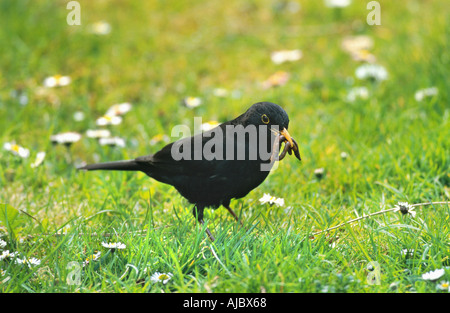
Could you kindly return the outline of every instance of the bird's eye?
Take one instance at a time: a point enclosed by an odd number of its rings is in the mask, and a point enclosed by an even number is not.
[[[264,113],[261,117],[261,119],[264,124],[268,124],[270,122],[269,117],[265,114]]]

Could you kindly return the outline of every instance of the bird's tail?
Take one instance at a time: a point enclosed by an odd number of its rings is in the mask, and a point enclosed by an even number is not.
[[[137,171],[142,170],[142,166],[134,160],[126,160],[122,161],[118,161],[102,163],[91,164],[83,166],[78,168],[78,170],[89,170],[87,171],[96,170],[108,170],[129,171]]]

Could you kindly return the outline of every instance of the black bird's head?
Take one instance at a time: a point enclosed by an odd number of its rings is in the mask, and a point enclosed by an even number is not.
[[[257,125],[264,125],[273,126],[277,125],[281,129],[285,128],[287,129],[289,125],[289,118],[285,110],[278,105],[274,103],[268,102],[259,102],[252,105],[244,114],[246,118],[246,122],[250,124]]]
[[[284,109],[278,105],[274,103],[268,102],[259,102],[252,105],[240,118],[243,118],[245,125],[252,124],[256,126],[262,125],[266,125],[275,133],[280,133],[294,146],[291,137],[287,130],[289,125],[289,119],[288,115]]]

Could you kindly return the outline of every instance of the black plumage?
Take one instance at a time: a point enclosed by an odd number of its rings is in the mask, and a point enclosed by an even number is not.
[[[260,102],[254,104],[243,114],[208,131],[170,143],[153,155],[144,156],[131,160],[92,164],[79,168],[85,170],[106,170],[141,171],[160,182],[174,186],[182,196],[195,205],[192,212],[199,222],[203,224],[203,212],[206,207],[218,207],[222,205],[238,220],[237,216],[230,207],[230,201],[234,198],[242,198],[264,181],[273,165],[275,160],[282,160],[286,153],[293,153],[300,160],[297,142],[292,139],[287,131],[289,124],[288,114],[278,105],[268,102]],[[277,148],[284,141],[285,146],[281,154]],[[211,240],[215,239],[206,227],[207,233]]]

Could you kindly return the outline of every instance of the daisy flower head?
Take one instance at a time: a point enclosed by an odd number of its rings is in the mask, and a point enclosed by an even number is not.
[[[330,8],[343,8],[348,6],[351,4],[351,0],[324,0],[325,7],[326,6]]]
[[[355,36],[348,36],[343,39],[341,43],[341,46],[343,50],[351,54],[357,53],[359,51],[367,51],[371,49],[373,47],[374,43],[373,39],[371,37],[364,35],[359,35]]]
[[[0,256],[0,260],[3,260],[8,258],[9,259],[15,258],[17,256],[17,252],[9,252],[9,250],[5,250],[5,252],[4,250]]]
[[[109,130],[105,129],[98,129],[94,130],[90,129],[86,131],[86,136],[89,138],[97,138],[95,139],[102,138],[107,138],[111,136],[111,132]]]
[[[115,104],[108,109],[105,115],[108,116],[115,116],[122,115],[130,111],[132,107],[132,106],[130,103],[126,102],[125,103]]]
[[[117,137],[109,137],[105,138],[100,138],[99,141],[100,145],[114,146],[121,147],[123,147],[122,148],[126,146],[125,141],[123,138]]]
[[[0,240],[0,249],[2,249],[7,245],[6,241],[5,241],[1,239]]]
[[[82,136],[79,133],[75,132],[66,132],[57,134],[51,136],[50,139],[53,144],[62,144],[68,146],[69,146],[76,142],[80,140]]]
[[[38,152],[36,156],[36,160],[30,165],[32,167],[30,168],[35,168],[42,164],[45,158],[46,154],[46,152],[42,151],[40,152]]]
[[[374,63],[376,60],[376,58],[370,51],[363,49],[351,53],[353,60],[357,61],[361,61],[370,63]]]
[[[325,169],[323,168],[318,168],[314,170],[314,174],[317,178],[321,179],[319,178],[322,178],[325,172]]]
[[[450,283],[447,281],[443,281],[439,283],[436,286],[436,288],[437,290],[446,291],[450,292]]]
[[[414,249],[402,249],[401,254],[403,256],[408,257],[412,257],[414,254]]]
[[[90,25],[90,32],[97,35],[106,35],[110,33],[112,28],[111,29],[111,25],[107,22],[103,21],[99,21]]]
[[[198,97],[194,97],[191,96],[187,97],[182,100],[182,104],[187,107],[192,109],[193,108],[200,106],[202,103],[202,99]]]
[[[445,274],[445,270],[443,269],[436,269],[436,270],[425,273],[422,275],[422,279],[424,280],[435,281],[439,279]]]
[[[261,204],[265,204],[268,203],[272,205],[274,204],[278,207],[286,205],[283,198],[279,198],[269,195],[271,194],[264,193],[263,197],[260,198],[259,201]]]
[[[48,88],[58,87],[65,86],[69,85],[71,83],[71,79],[69,76],[55,75],[54,76],[50,76],[44,79],[43,85]]]
[[[113,125],[117,125],[121,123],[122,122],[122,118],[121,116],[113,115],[104,115],[96,120],[96,124],[99,126]]]
[[[84,112],[80,111],[76,111],[73,115],[73,119],[78,122],[80,122],[84,120],[85,119],[85,115]]]
[[[439,92],[437,87],[431,87],[429,88],[421,89],[416,92],[414,98],[415,96],[415,100],[419,102],[428,97],[431,97],[439,94],[437,93]]]
[[[126,247],[126,245],[120,242],[112,243],[110,243],[102,242],[101,245],[106,248],[111,249],[125,249]]]
[[[150,145],[155,145],[161,142],[168,142],[170,139],[167,135],[163,134],[158,134],[154,136],[150,139]]]
[[[165,284],[172,278],[173,274],[171,273],[163,273],[155,272],[151,277],[151,281],[154,283],[163,282],[161,283]]]
[[[367,79],[373,81],[382,81],[387,80],[388,76],[388,72],[387,71],[383,66],[376,64],[370,64],[366,63],[358,67],[355,72],[356,77],[361,80],[365,80]]]
[[[28,267],[37,266],[41,264],[41,261],[38,259],[34,257],[30,258],[22,258],[24,259],[17,258],[15,261],[16,264],[23,265],[27,265]]]
[[[214,128],[220,124],[216,121],[208,121],[210,122],[202,123],[201,126],[201,130],[205,132],[206,131],[208,131]]]
[[[301,59],[303,55],[301,50],[295,49],[297,50],[283,50],[275,51],[271,53],[271,59],[273,63],[277,64],[281,64],[287,62],[293,62]]]
[[[367,87],[352,87],[354,88],[350,89],[346,97],[347,101],[352,102],[356,101],[358,99],[368,99],[369,95],[369,91],[368,91]]]
[[[14,143],[16,142],[12,142],[10,143],[8,142],[4,144],[3,148],[8,151],[9,151],[13,154],[22,158],[28,158],[30,154],[30,151],[27,149],[16,144]]]
[[[410,205],[408,202],[397,202],[399,203],[394,206],[394,212],[400,211],[403,215],[410,213],[412,217],[415,217],[416,213],[414,210],[414,206]]]
[[[217,97],[223,98],[228,96],[229,93],[227,89],[218,87],[213,90],[213,95]]]
[[[95,253],[85,259],[85,261],[83,261],[83,267],[87,266],[91,261],[98,261],[100,259],[101,255],[101,251],[99,251]]]
[[[350,155],[346,152],[344,151],[340,153],[340,156],[342,160],[346,160],[349,156]]]

